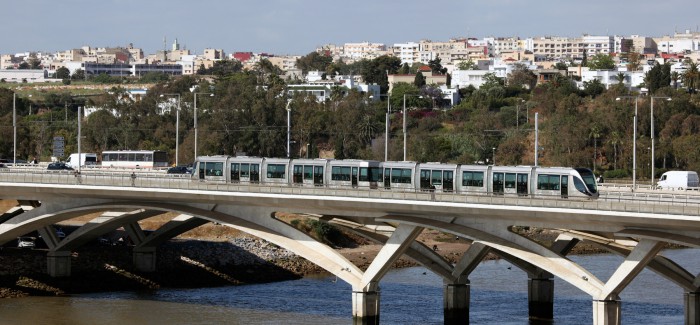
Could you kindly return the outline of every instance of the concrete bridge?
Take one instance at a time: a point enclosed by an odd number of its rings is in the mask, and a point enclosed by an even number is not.
[[[405,254],[444,279],[444,318],[446,324],[469,323],[470,274],[487,253],[492,252],[518,266],[528,274],[529,317],[535,319],[553,319],[553,277],[559,277],[591,296],[594,325],[621,324],[620,292],[646,267],[685,289],[685,324],[700,324],[700,277],[658,253],[667,242],[692,247],[700,246],[700,197],[681,194],[608,194],[595,201],[576,201],[552,197],[500,196],[317,187],[264,186],[201,182],[146,174],[133,178],[129,175],[98,172],[80,175],[13,170],[0,172],[0,200],[17,200],[18,205],[0,215],[0,243],[5,243],[34,230],[38,230],[48,245],[48,274],[59,277],[70,275],[70,250],[122,226],[135,244],[133,251],[134,267],[142,272],[154,271],[158,245],[184,232],[208,222],[217,222],[269,241],[313,262],[352,286],[353,320],[358,324],[375,324],[379,322],[380,281],[395,260]],[[333,249],[275,218],[278,212],[303,214],[344,228],[383,245],[382,249],[364,272]],[[580,241],[593,243],[613,253],[623,256],[624,260],[608,280],[603,281],[565,256]],[[415,239],[425,228],[434,229],[470,240],[472,244],[459,262],[453,265]],[[100,215],[63,239],[56,238],[53,224],[97,211]],[[557,230],[561,235],[550,245],[543,245],[514,231],[517,225]],[[146,236],[137,222],[165,212],[175,212],[180,215]]]

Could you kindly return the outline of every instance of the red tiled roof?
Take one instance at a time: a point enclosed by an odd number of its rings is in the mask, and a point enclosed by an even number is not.
[[[429,66],[425,65],[423,66],[422,66],[417,70],[420,71],[430,71],[432,70]]]

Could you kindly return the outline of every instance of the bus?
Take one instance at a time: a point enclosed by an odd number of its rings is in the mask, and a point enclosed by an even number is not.
[[[118,151],[102,151],[102,167],[136,168],[151,168],[168,167],[169,165],[167,154],[165,151],[141,150],[122,150]]]

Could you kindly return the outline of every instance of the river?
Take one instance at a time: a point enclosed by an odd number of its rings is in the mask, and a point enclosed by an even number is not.
[[[351,286],[333,277],[316,277],[268,284],[196,289],[165,289],[152,292],[115,292],[79,295],[68,297],[33,297],[1,300],[0,305],[0,323],[7,324],[258,324],[351,324]],[[470,324],[530,324],[527,315],[527,275],[506,261],[498,260],[482,262],[470,276],[471,284]],[[381,282],[381,324],[442,324],[442,280],[421,266],[390,271]],[[644,270],[621,294],[623,324],[683,324],[683,290],[651,271]],[[592,308],[591,297],[559,279],[555,279],[554,324],[592,324]],[[573,260],[585,267],[606,282],[622,261],[621,257],[610,255],[591,255],[587,256],[572,256]],[[665,250],[661,253],[692,272],[700,271],[700,251],[696,249]]]

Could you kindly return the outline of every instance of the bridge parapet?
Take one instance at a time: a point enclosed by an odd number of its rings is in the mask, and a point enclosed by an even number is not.
[[[399,200],[426,201],[492,205],[504,205],[543,208],[555,208],[623,212],[632,212],[662,214],[700,216],[700,196],[696,193],[677,193],[644,191],[640,192],[603,192],[598,200],[579,200],[563,198],[559,196],[533,195],[496,195],[480,192],[464,193],[420,191],[401,189],[373,189],[365,187],[348,188],[325,186],[315,187],[262,184],[246,184],[203,181],[196,181],[181,177],[170,177],[165,174],[148,174],[138,175],[126,173],[114,173],[102,172],[78,174],[68,172],[24,171],[1,170],[0,175],[0,183],[76,185],[110,187],[171,189],[193,191],[212,191],[319,196],[346,197]]]

